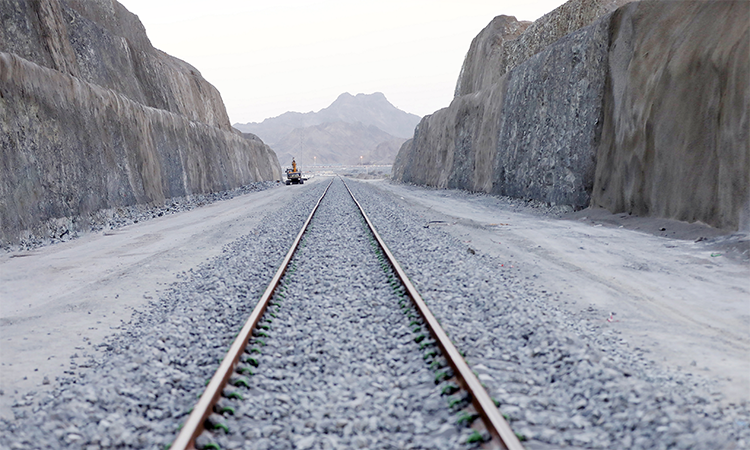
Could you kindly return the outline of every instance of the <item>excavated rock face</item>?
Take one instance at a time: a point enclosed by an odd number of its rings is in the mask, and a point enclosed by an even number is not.
[[[507,74],[501,114],[493,180],[492,193],[514,197],[537,199],[548,203],[570,205],[577,209],[587,206],[593,177],[595,156],[599,133],[606,66],[606,45],[608,33],[606,22],[597,23],[567,36],[517,67]]]
[[[3,15],[3,26],[0,30],[0,51],[12,53],[39,65],[50,68],[105,88],[111,89],[132,100],[147,106],[176,113],[198,122],[230,131],[231,127],[223,102],[217,90],[201,76],[199,72],[187,63],[153,48],[138,17],[113,0],[42,0],[36,1],[0,0],[0,9]]]
[[[392,179],[427,185],[490,192],[493,184],[495,163],[497,156],[496,149],[505,78],[499,82],[480,92],[455,98],[449,108],[442,109],[429,116],[424,117],[415,130],[413,138],[403,144],[392,166]]]
[[[191,66],[152,47],[138,18],[113,0],[0,0],[0,116],[0,241],[14,242],[20,232],[51,218],[82,215],[99,209],[143,203],[162,203],[165,198],[230,189],[249,182],[281,178],[281,169],[274,152],[257,138],[246,139],[231,126],[219,92]]]
[[[633,0],[571,0],[534,22],[518,21],[513,17],[501,15],[492,20],[488,26],[475,37],[466,56],[457,84],[455,93],[456,97],[479,91],[494,84],[507,72],[548,47],[563,37],[590,24],[603,15]]]
[[[609,52],[608,88],[606,92],[604,121],[591,203],[618,212],[625,211],[689,221],[702,221],[718,228],[750,230],[750,137],[750,31],[750,2],[673,2],[633,4],[618,11],[612,21],[612,41]]]
[[[517,21],[515,17],[502,15],[496,17],[473,39],[469,50],[465,58],[457,83],[455,91],[455,97],[473,93],[489,87],[498,82],[509,69],[509,64],[508,60],[511,56],[508,48],[511,42],[519,38],[532,23],[525,21]]]
[[[601,17],[621,6],[634,0],[571,0],[535,21],[518,39],[508,42],[506,46],[507,60],[507,70],[512,69],[546,48],[565,36],[591,24]]]
[[[501,76],[497,80],[474,92],[456,97],[449,107],[424,118],[415,132],[414,138],[403,146],[394,164],[393,179],[441,187],[457,188],[538,200],[550,203],[571,205],[579,209],[588,205],[594,174],[594,163],[599,131],[605,81],[607,46],[609,30],[607,22],[598,22],[563,38]],[[466,81],[469,75],[465,72],[461,78]]]
[[[706,223],[725,229],[750,229],[748,115],[750,98],[748,72],[748,23],[750,8],[749,2],[655,2],[631,3],[574,32],[569,31],[625,2],[579,1],[573,0],[537,21],[516,37],[520,24],[505,16],[498,17],[473,42],[457,85],[457,95],[449,107],[424,118],[411,139],[402,146],[393,168],[393,179],[441,187],[460,188],[572,206],[577,209],[592,205],[610,209]]]

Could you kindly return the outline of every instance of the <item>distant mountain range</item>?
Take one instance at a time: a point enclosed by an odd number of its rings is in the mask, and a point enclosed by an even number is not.
[[[300,165],[321,164],[356,164],[361,161],[367,164],[391,164],[402,143],[412,136],[414,129],[421,119],[419,116],[402,111],[391,104],[382,93],[377,92],[372,94],[358,94],[354,96],[348,93],[341,94],[330,106],[319,111],[306,113],[288,112],[277,117],[266,119],[260,123],[233,124],[233,126],[243,132],[256,134],[277,153],[282,166],[289,165],[293,156]]]

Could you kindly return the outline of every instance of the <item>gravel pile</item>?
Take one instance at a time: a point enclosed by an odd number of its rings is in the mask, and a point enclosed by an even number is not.
[[[190,210],[219,201],[231,199],[237,196],[273,188],[281,185],[274,181],[252,183],[230,190],[214,193],[192,195],[167,199],[163,205],[155,205],[143,204],[100,210],[86,215],[51,219],[35,226],[33,230],[26,230],[17,244],[0,241],[0,250],[9,251],[30,250],[44,246],[76,239],[83,233],[101,231],[107,229],[114,229],[162,216]]]
[[[204,388],[204,381],[212,376],[235,336],[251,312],[284,256],[325,185],[321,183],[300,191],[293,203],[267,215],[254,232],[226,246],[222,254],[183,275],[184,281],[176,284],[156,302],[152,302],[121,326],[122,331],[80,356],[89,361],[77,367],[75,376],[59,378],[52,383],[57,387],[49,394],[29,393],[19,405],[39,400],[39,406],[32,411],[16,407],[16,421],[0,421],[0,448],[20,449],[39,448],[146,448],[163,450],[175,437],[178,429]]]
[[[738,449],[750,446],[750,413],[747,405],[722,407],[711,383],[685,373],[666,372],[656,367],[637,349],[632,349],[614,333],[603,331],[585,321],[586,317],[573,315],[554,306],[552,293],[541,292],[525,280],[521,271],[467,246],[436,227],[426,228],[424,221],[395,202],[390,193],[376,190],[362,183],[350,182],[350,186],[383,237],[446,330],[465,353],[469,363],[500,404],[501,411],[509,416],[512,429],[537,445],[573,446],[586,448],[661,449]]]
[[[389,283],[388,272],[381,268],[368,231],[342,182],[336,179],[317,212],[278,295],[243,357],[246,362],[245,370],[252,370],[255,374],[242,381],[235,379],[236,389],[245,401],[223,401],[223,406],[233,406],[235,414],[217,418],[230,432],[218,431],[202,438],[207,442],[212,441],[227,449],[458,449],[468,433],[459,428],[415,338],[419,333],[399,306],[399,297]]]

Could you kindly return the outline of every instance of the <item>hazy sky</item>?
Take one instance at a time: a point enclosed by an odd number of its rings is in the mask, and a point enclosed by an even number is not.
[[[154,46],[195,66],[207,80],[220,90],[232,123],[255,122],[290,111],[316,111],[327,106],[342,92],[361,93],[383,92],[391,103],[408,112],[423,116],[448,105],[452,99],[455,85],[463,60],[473,37],[498,14],[512,15],[521,20],[534,20],[562,4],[565,0],[378,0],[374,1],[350,0],[118,0],[129,10],[140,17]]]

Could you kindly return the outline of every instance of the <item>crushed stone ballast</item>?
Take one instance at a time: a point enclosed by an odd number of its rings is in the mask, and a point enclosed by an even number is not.
[[[388,385],[398,391],[393,397],[407,397],[409,420],[418,425],[393,424],[368,412],[370,429],[386,431],[378,440],[393,438],[395,443],[405,439],[434,448],[462,446],[518,450],[523,448],[496,405],[404,272],[343,179],[334,179],[329,183],[313,208],[271,281],[214,375],[170,448],[179,449],[232,447],[247,438],[249,429],[282,425],[293,426],[300,415],[289,411],[298,408],[309,411],[317,396],[308,394],[321,386],[333,387],[350,381],[348,370],[364,387],[351,387],[331,395],[358,397],[357,389],[378,389],[366,393],[374,400],[381,393],[388,398]],[[334,427],[346,428],[351,418],[362,412],[356,400],[342,405],[321,404],[328,409],[324,416]],[[318,362],[318,356],[309,354],[309,347],[321,354],[338,346],[335,335],[328,344],[325,336],[318,333],[331,325],[343,338],[342,349],[334,349],[341,363],[354,361],[346,367],[337,369],[337,363]],[[312,322],[315,314],[329,317],[319,320],[310,336],[304,337],[296,325],[303,321]],[[291,403],[289,410],[264,416],[263,402]],[[349,266],[354,273],[341,277],[341,267],[333,279],[328,280],[325,272],[336,272],[337,266],[330,258],[341,260],[344,273]],[[313,433],[295,443],[296,447],[308,448],[320,437]],[[408,387],[396,376],[389,380],[389,372],[412,374]],[[278,361],[283,353],[293,360],[299,375],[291,374],[288,362]],[[383,364],[392,369],[394,360],[404,362],[406,369],[380,370]],[[444,399],[430,408],[422,408],[418,402],[428,403],[437,397]],[[365,343],[354,343],[350,353],[346,343],[360,339]],[[368,276],[379,280],[379,285],[370,285]],[[355,268],[361,259],[369,259],[362,268]],[[349,332],[343,330],[351,323],[355,325]],[[429,420],[426,428],[419,425]]]

